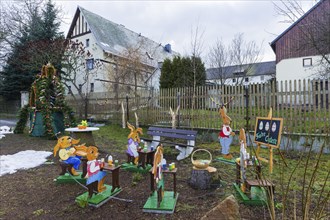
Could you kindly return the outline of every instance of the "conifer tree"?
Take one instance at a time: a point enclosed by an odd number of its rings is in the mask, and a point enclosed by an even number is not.
[[[194,74],[192,62],[192,58],[188,57],[182,57],[174,57],[172,61],[168,59],[165,60],[163,64],[160,79],[160,88],[169,88],[188,87],[192,87],[194,83]],[[195,76],[196,80],[196,86],[205,85],[206,73],[204,64],[198,56],[195,60],[195,66],[196,72]]]
[[[27,21],[21,21],[20,35],[16,38],[11,51],[8,56],[0,78],[2,85],[0,89],[0,93],[7,99],[19,99],[21,90],[29,91],[29,87],[33,81],[35,76],[40,70],[40,66],[47,64],[49,62],[53,63],[56,69],[60,72],[61,70],[61,59],[64,49],[64,34],[59,32],[60,23],[57,18],[58,12],[53,3],[49,0],[46,5],[45,9],[40,12],[40,7],[36,4],[30,4],[31,8],[23,12],[29,11]]]

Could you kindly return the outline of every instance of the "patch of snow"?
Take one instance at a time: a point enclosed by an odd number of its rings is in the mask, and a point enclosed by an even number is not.
[[[48,156],[52,155],[52,152],[43,151],[25,150],[27,151],[22,151],[12,155],[0,155],[0,176],[1,176],[8,173],[11,174],[16,172],[17,170],[22,169],[28,169],[36,167],[46,162]]]

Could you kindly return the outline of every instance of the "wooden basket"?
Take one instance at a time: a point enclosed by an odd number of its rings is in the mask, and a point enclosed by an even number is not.
[[[191,156],[191,160],[193,165],[198,169],[206,169],[208,167],[212,160],[212,156],[210,152],[207,150],[203,149],[199,149],[195,151],[194,151]],[[199,151],[204,151],[208,153],[210,157],[210,159],[204,160],[198,159],[200,160],[194,160],[193,157],[196,152],[198,152]]]

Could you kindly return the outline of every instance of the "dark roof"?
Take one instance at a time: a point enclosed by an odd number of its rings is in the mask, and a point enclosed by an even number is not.
[[[228,66],[223,68],[222,71],[226,78],[232,78],[237,75],[234,74],[237,73],[243,72],[249,69],[249,73],[248,76],[272,75],[276,74],[276,65],[275,61],[269,61],[267,62],[263,62],[243,65],[241,68],[237,65],[233,66]],[[218,68],[210,68],[206,70],[206,79],[209,80],[219,79],[223,77],[224,76],[219,75],[219,73]]]
[[[309,14],[323,2],[327,0],[321,0],[316,4],[303,15],[283,32],[270,43],[271,48],[273,49],[274,53],[276,53],[276,49],[275,45],[278,40],[289,31],[295,26]]]
[[[67,37],[69,37],[72,32],[74,28],[75,22],[79,16],[80,12],[84,17],[86,22],[87,22],[92,33],[95,37],[97,41],[99,46],[106,52],[116,55],[120,56],[127,48],[135,48],[138,44],[142,45],[141,52],[146,59],[154,58],[157,62],[165,59],[166,58],[170,58],[174,55],[178,55],[179,54],[173,51],[170,52],[166,51],[165,47],[158,43],[128,29],[124,26],[120,24],[117,24],[102,17],[83,8],[78,5],[77,10],[69,31]]]

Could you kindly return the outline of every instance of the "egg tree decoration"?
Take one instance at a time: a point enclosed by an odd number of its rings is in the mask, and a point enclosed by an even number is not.
[[[72,114],[72,110],[66,103],[64,93],[64,88],[53,65],[49,64],[43,66],[40,73],[36,75],[36,80],[32,83],[29,98],[29,104],[23,107],[20,113],[20,119],[17,124],[15,131],[15,133],[23,133],[24,128],[27,120],[28,115],[30,115],[30,126],[29,133],[33,136],[43,136],[54,137],[57,132],[63,132],[65,127],[75,126],[75,120]]]

